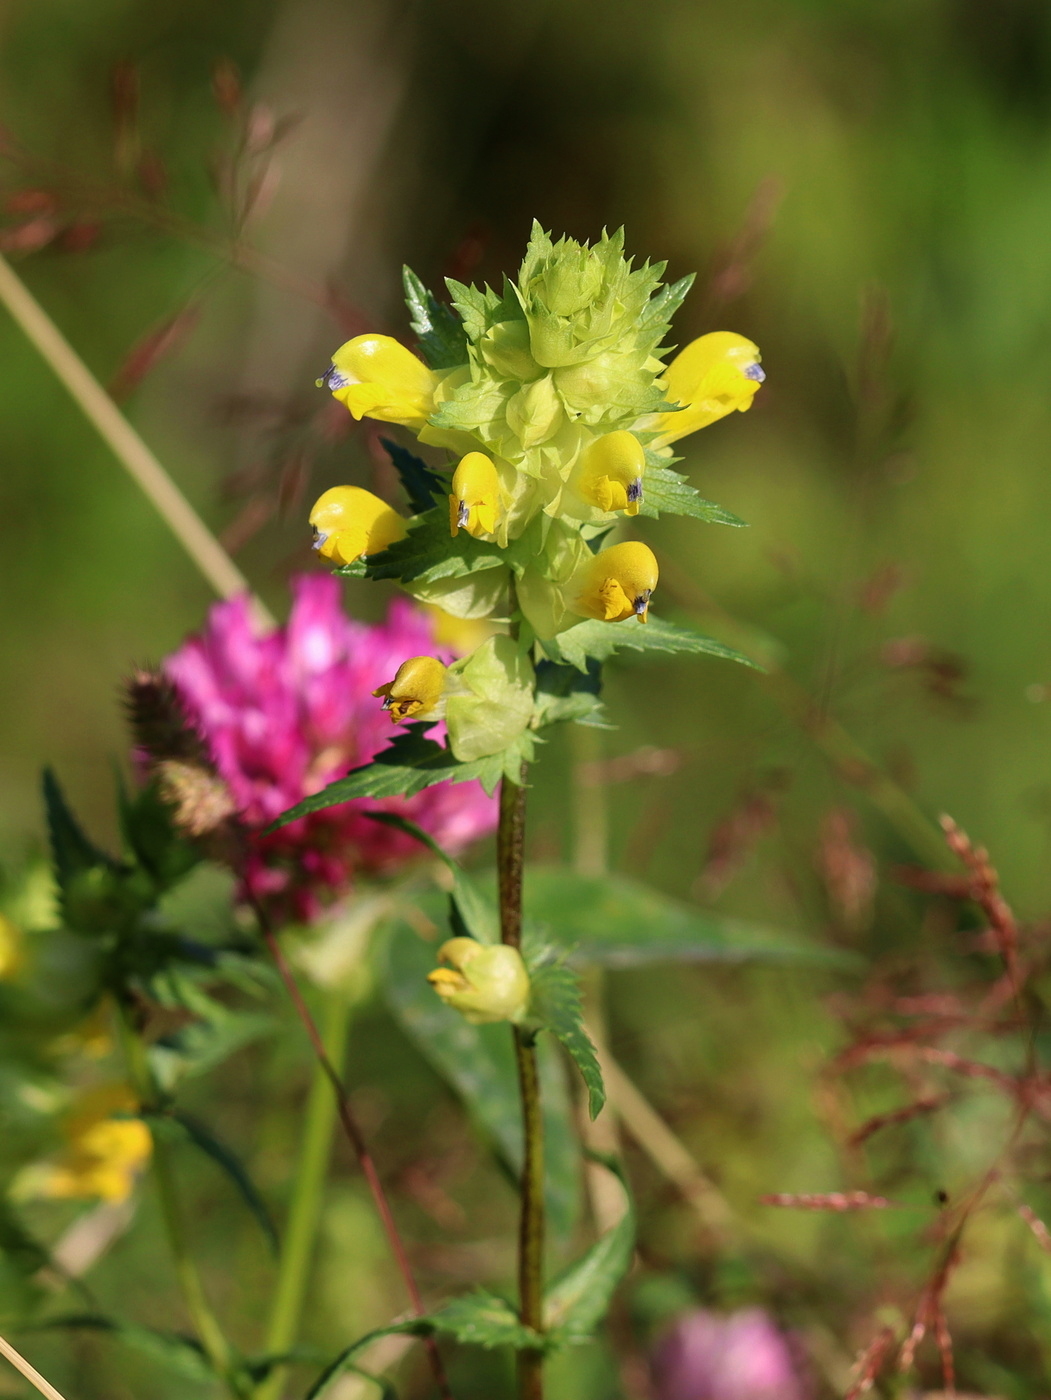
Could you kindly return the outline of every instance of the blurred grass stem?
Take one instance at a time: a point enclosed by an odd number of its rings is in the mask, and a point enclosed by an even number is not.
[[[12,1346],[0,1335],[0,1352],[21,1375],[33,1385],[36,1390],[50,1400],[65,1400],[60,1392],[52,1385]]]
[[[312,1045],[319,1067],[331,1087],[339,1119],[355,1154],[370,1191],[391,1251],[410,1297],[414,1313],[423,1317],[426,1312],[408,1257],[377,1169],[359,1124],[354,1116],[344,1084],[329,1055],[317,1024],[308,1007],[264,908],[257,901],[251,900],[262,934],[283,984]],[[451,1400],[451,1393],[434,1337],[428,1335],[424,1340],[433,1374],[443,1400]]]
[[[219,597],[228,598],[250,590],[247,581],[158,460],[5,259],[0,254],[0,301],[55,373],[82,411],[159,513]],[[267,626],[274,622],[261,602],[255,600],[256,616]]]
[[[326,1181],[337,1115],[336,1100],[324,1068],[319,1063],[315,1068],[303,1122],[303,1137],[287,1223],[284,1233],[277,1280],[264,1347],[267,1355],[282,1355],[291,1350],[297,1340],[322,1211]],[[350,1007],[346,995],[335,990],[326,996],[323,1038],[328,1056],[334,1067],[342,1066],[350,1019]],[[257,1400],[279,1400],[288,1368],[279,1364],[256,1390]]]
[[[524,1152],[520,1194],[520,1212],[518,1262],[519,1304],[521,1323],[538,1333],[543,1330],[544,1187],[543,1128],[535,1035],[513,1026],[514,1045],[522,1108]],[[497,851],[501,936],[503,943],[520,949],[521,941],[526,786],[524,764],[518,784],[505,777],[501,783]],[[517,1358],[519,1400],[543,1400],[543,1355],[541,1351],[521,1350]]]

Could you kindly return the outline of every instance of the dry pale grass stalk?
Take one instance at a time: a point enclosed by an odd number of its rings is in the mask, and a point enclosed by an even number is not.
[[[246,580],[157,459],[5,259],[0,254],[0,301],[46,361],[114,454],[150,500],[215,591],[225,598],[250,590]],[[273,626],[273,620],[260,602],[255,602],[257,616],[262,623]]]
[[[4,1338],[0,1336],[0,1352],[35,1388],[39,1393],[51,1400],[65,1400],[60,1392],[53,1386],[24,1358]]]

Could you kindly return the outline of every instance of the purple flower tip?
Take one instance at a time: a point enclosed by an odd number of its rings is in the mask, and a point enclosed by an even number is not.
[[[701,1308],[680,1318],[660,1342],[654,1356],[655,1400],[808,1400],[810,1392],[803,1384],[787,1339],[763,1309],[751,1308],[725,1315]]]

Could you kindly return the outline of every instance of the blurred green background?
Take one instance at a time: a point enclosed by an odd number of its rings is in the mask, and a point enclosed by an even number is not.
[[[991,850],[1019,914],[1045,918],[1051,813],[1051,470],[1051,11],[1042,0],[568,0],[502,5],[469,0],[227,0],[227,4],[9,0],[0,10],[1,247],[280,616],[291,571],[314,567],[303,520],[314,494],[339,480],[385,480],[373,429],[336,416],[312,385],[336,344],[365,327],[405,335],[399,268],[489,281],[516,267],[532,220],[582,239],[624,223],[629,250],[700,276],[675,327],[680,345],[709,329],[735,329],[760,344],[768,379],[752,410],[684,442],[685,467],[700,490],[750,522],[745,532],[675,520],[642,526],[664,565],[657,611],[696,622],[767,664],[767,676],[710,661],[623,666],[608,682],[616,731],[576,760],[606,763],[612,862],[674,895],[886,959],[917,959],[934,987],[955,981],[957,946],[886,873],[897,862],[935,859],[937,813],[947,811]],[[634,1164],[644,1213],[644,1261],[673,1302],[639,1291],[639,1327],[685,1296],[774,1300],[825,1349],[824,1387],[865,1339],[870,1307],[909,1296],[859,1277],[881,1257],[889,1278],[923,1280],[900,1226],[762,1211],[760,1192],[843,1188],[817,1071],[840,1037],[825,978],[797,972],[652,970],[609,977],[612,1045],[766,1242],[762,1269],[698,1243],[692,1217],[640,1156]],[[158,659],[201,623],[211,595],[180,548],[5,313],[0,313],[0,687],[0,857],[15,866],[42,844],[39,768],[52,762],[92,830],[113,839],[112,764],[127,749],[116,689],[132,663]],[[1032,1240],[996,1235],[961,1274],[957,1317],[973,1353],[963,1379],[991,1394],[1045,1395],[1037,1342],[1051,1299]],[[384,1318],[353,1304],[380,1249],[356,1190],[343,1180],[333,1200],[317,1327],[331,1341]],[[375,1005],[355,1033],[354,1082],[376,1086],[388,1122],[410,1126],[435,1085]],[[569,857],[574,838],[566,735],[536,777],[531,840],[537,857]],[[918,1196],[968,1174],[986,1117],[905,1152]],[[566,1363],[565,1394],[598,1399],[627,1384],[601,1347]],[[246,139],[215,93],[238,72],[253,110]],[[254,199],[244,238],[266,258],[237,269],[227,255],[240,215]],[[271,1181],[281,1181],[295,1124],[273,1126]],[[221,1092],[252,1103],[254,1062],[230,1070]],[[381,590],[348,583],[348,606],[367,617],[382,610]],[[132,1394],[85,1362],[78,1394]],[[430,1136],[463,1132],[451,1101]],[[853,740],[893,786],[858,766]]]

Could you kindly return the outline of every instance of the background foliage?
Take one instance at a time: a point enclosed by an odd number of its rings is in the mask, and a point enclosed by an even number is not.
[[[0,14],[0,119],[17,158],[0,166],[7,246],[33,289],[130,414],[279,615],[289,572],[310,565],[304,502],[337,480],[384,484],[389,469],[371,428],[337,418],[311,385],[337,341],[366,326],[403,334],[399,266],[479,280],[516,266],[530,217],[583,238],[625,222],[629,248],[701,276],[675,326],[680,341],[727,325],[760,344],[769,378],[751,413],[684,443],[691,482],[751,524],[747,532],[662,522],[662,610],[753,653],[769,676],[694,658],[619,665],[607,691],[617,730],[577,759],[606,782],[613,865],[680,898],[913,971],[918,988],[962,979],[960,938],[888,873],[900,861],[932,859],[908,807],[872,804],[827,723],[831,716],[928,816],[946,810],[992,850],[1019,915],[1044,918],[1051,811],[1047,513],[1051,506],[1047,226],[1051,205],[1051,19],[1037,0],[986,6],[971,0],[694,0],[484,4],[237,0],[224,5],[14,0]],[[731,1247],[718,1247],[643,1157],[628,1151],[641,1211],[642,1260],[611,1327],[629,1357],[682,1301],[765,1302],[807,1337],[824,1386],[866,1339],[873,1308],[928,1268],[916,1220],[774,1213],[758,1196],[853,1185],[833,1145],[843,1110],[818,1073],[843,1037],[835,998],[856,996],[859,976],[790,968],[650,967],[608,973],[612,1047],[717,1181],[742,1223]],[[127,747],[114,690],[133,660],[156,659],[199,623],[210,598],[193,568],[5,316],[0,321],[5,384],[0,483],[0,852],[13,872],[42,848],[41,765],[53,764],[96,839],[116,840],[110,765]],[[347,1064],[431,1285],[506,1278],[511,1190],[465,1132],[460,1109],[365,987]],[[1030,1237],[990,1222],[949,1292],[965,1381],[990,1393],[1033,1395],[1050,1279]],[[290,1025],[232,1058],[201,1093],[200,1109],[261,1162],[262,1189],[279,1205],[293,1147],[305,1065]],[[330,1196],[311,1328],[329,1349],[397,1312],[398,1291],[356,1176],[342,1160]],[[199,1165],[194,1208],[211,1286],[248,1336],[265,1290],[265,1241],[210,1165]],[[877,1170],[916,1203],[973,1176],[993,1109],[980,1101],[939,1133],[909,1128]],[[234,182],[260,185],[250,236],[285,272],[263,277],[224,264],[237,136],[212,87],[217,61],[237,67],[258,107]],[[161,1393],[150,1360],[91,1336],[39,1348],[77,1396]],[[556,738],[531,798],[533,859],[556,861],[572,849],[569,736]],[[166,1321],[174,1304],[156,1285],[155,1231],[128,1234],[97,1271],[100,1297],[140,1296],[144,1323]],[[604,1342],[558,1361],[552,1393],[599,1399],[629,1385]],[[45,188],[59,200],[33,254],[21,192]],[[465,1395],[498,1383],[500,1359],[470,1359]],[[873,1079],[850,1110],[859,1120],[888,1105],[887,1084]],[[383,590],[347,581],[349,607],[375,616]],[[597,839],[588,802],[577,841]]]

